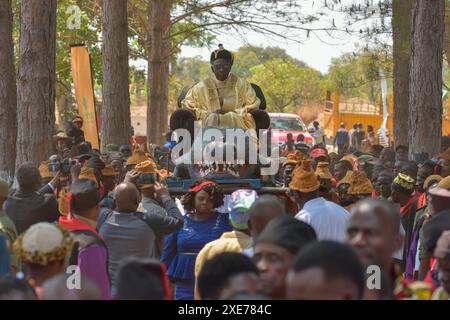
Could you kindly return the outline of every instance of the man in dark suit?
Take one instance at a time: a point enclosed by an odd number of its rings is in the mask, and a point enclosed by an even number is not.
[[[19,167],[16,176],[19,187],[17,190],[13,190],[9,195],[4,205],[4,210],[6,214],[14,223],[19,234],[23,233],[32,225],[39,222],[53,222],[58,221],[59,216],[58,203],[54,194],[47,193],[44,188],[40,189],[41,185],[41,177],[38,169],[32,162],[26,162]]]

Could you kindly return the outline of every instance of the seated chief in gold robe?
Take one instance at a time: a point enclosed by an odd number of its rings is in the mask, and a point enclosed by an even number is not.
[[[197,119],[201,121],[203,127],[230,127],[248,129],[256,129],[255,121],[250,111],[259,109],[260,101],[250,83],[244,79],[239,78],[231,72],[234,58],[231,52],[224,49],[223,45],[219,45],[219,49],[212,52],[210,61],[214,75],[198,83],[188,91],[182,103],[183,108],[187,109],[193,112]]]

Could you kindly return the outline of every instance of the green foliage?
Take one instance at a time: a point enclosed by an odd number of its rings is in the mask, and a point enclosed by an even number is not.
[[[173,66],[172,74],[177,77],[186,82],[192,82],[196,83],[202,80],[211,75],[211,68],[209,62],[202,60],[199,58],[180,58]]]
[[[99,7],[87,5],[85,0],[83,6],[81,1],[71,0],[58,1],[57,12],[57,31],[56,35],[57,43],[56,52],[57,80],[57,84],[65,89],[67,94],[71,94],[71,87],[72,79],[71,66],[70,45],[75,44],[85,44],[89,51],[91,59],[91,64],[94,86],[101,86],[102,76],[101,43],[101,31],[102,25],[101,12],[98,12]],[[81,23],[79,29],[70,29],[68,22],[72,14],[67,11],[70,5],[78,5],[81,10]]]
[[[294,112],[300,107],[320,103],[323,99],[325,92],[325,87],[320,73],[312,68],[306,67],[301,67],[293,61],[285,61],[281,59],[272,59],[263,64],[258,65],[250,69],[252,75],[248,80],[259,85],[262,89],[265,95],[267,102],[267,110],[277,112]]]
[[[233,72],[239,77],[246,78],[251,76],[250,69],[255,66],[262,64],[274,59],[279,59],[286,62],[292,62],[301,67],[305,66],[304,63],[294,58],[287,54],[286,50],[276,47],[255,47],[246,46],[239,48],[235,55],[235,60],[233,68]]]
[[[386,55],[381,51],[363,52],[356,54],[347,53],[338,58],[332,60],[326,83],[328,90],[338,90],[345,98],[358,97],[366,99],[374,103],[378,103],[381,95],[379,69],[383,70],[388,81],[388,91],[392,91],[392,58]]]

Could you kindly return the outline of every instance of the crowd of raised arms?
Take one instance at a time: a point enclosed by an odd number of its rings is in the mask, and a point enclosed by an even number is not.
[[[450,289],[450,137],[442,137],[440,154],[430,156],[421,154],[410,160],[407,146],[382,147],[369,127],[367,138],[361,124],[348,132],[343,123],[336,135],[338,153],[329,152],[323,142],[312,146],[290,136],[282,149],[282,162],[274,181],[290,190],[281,196],[259,195],[253,190],[238,190],[227,196],[216,181],[203,179],[192,184],[184,196],[171,196],[164,181],[172,174],[162,167],[166,162],[136,146],[108,145],[103,155],[84,140],[81,118],[76,117],[68,133],[60,132],[54,136],[55,154],[38,167],[31,163],[24,163],[16,169],[14,186],[10,181],[0,180],[0,298],[5,299],[403,299],[448,299]],[[68,285],[75,274],[79,276],[80,290],[74,290]],[[314,124],[316,141],[323,137],[318,124]],[[375,286],[368,284],[373,276],[379,277]],[[168,150],[175,144],[169,141],[161,150]]]

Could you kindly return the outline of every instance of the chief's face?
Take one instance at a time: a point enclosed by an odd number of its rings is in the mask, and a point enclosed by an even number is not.
[[[216,77],[218,81],[225,81],[228,77],[229,74],[231,70],[231,64],[227,60],[221,59],[216,59],[212,64],[212,70]]]

